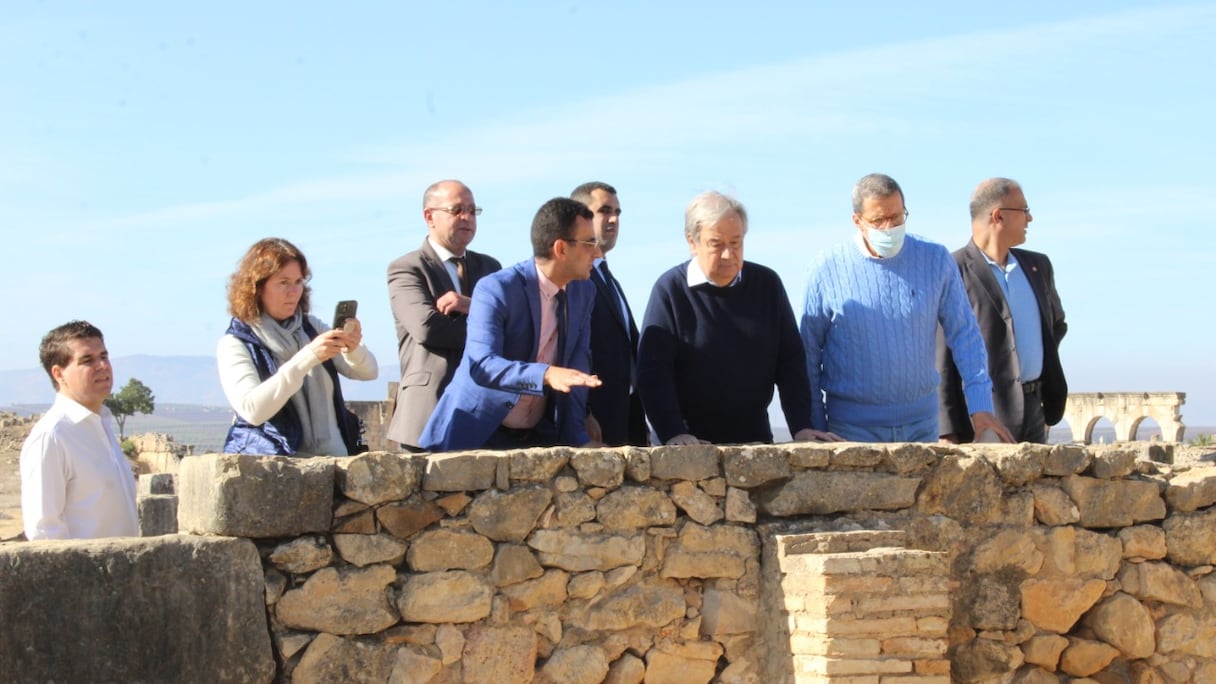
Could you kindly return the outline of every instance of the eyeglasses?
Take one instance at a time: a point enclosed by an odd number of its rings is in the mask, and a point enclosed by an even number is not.
[[[454,216],[459,216],[467,213],[474,216],[481,215],[483,208],[475,205],[466,205],[459,204],[448,207],[431,207],[428,209],[443,211]]]
[[[1004,210],[1015,211],[1019,211],[1029,215],[1032,213],[1028,206],[1023,208],[1013,207],[999,207],[999,210],[1006,211]]]
[[[586,240],[581,240],[566,238],[561,238],[566,242],[574,244],[579,244],[595,248],[601,248],[602,244],[600,240],[596,239]]]
[[[861,220],[870,226],[877,229],[889,229],[897,225],[902,222],[906,222],[910,212],[904,209],[903,214],[889,217],[882,217],[877,219],[871,220],[863,218]]]

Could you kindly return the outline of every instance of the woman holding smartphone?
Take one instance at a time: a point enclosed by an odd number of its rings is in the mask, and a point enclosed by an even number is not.
[[[233,319],[217,346],[217,362],[223,390],[236,415],[225,442],[224,452],[271,455],[349,455],[361,451],[359,420],[344,407],[338,373],[357,380],[374,380],[379,372],[375,358],[362,343],[361,326],[356,318],[348,318],[341,329],[331,329],[309,313],[310,273],[305,256],[287,240],[268,237],[255,243],[245,254],[228,283],[228,307]]]

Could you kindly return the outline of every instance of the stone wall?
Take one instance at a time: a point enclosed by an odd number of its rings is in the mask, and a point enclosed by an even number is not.
[[[1175,466],[1139,459],[1140,447],[847,445],[558,449],[498,453],[482,452],[430,456],[375,452],[348,459],[298,459],[211,455],[186,457],[179,473],[178,527],[187,534],[251,538],[262,561],[267,621],[280,681],[579,682],[831,682],[839,684],[943,684],[947,682],[1213,682],[1216,674],[1216,468]]]

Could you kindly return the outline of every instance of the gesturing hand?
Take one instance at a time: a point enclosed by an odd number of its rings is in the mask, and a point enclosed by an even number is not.
[[[595,375],[589,375],[575,369],[553,366],[549,366],[545,371],[543,379],[545,384],[560,392],[567,393],[575,386],[584,386],[594,388],[602,385],[602,381]]]

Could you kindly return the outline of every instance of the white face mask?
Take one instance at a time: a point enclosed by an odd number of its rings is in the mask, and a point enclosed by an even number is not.
[[[902,248],[904,242],[906,223],[882,230],[866,224],[866,238],[870,247],[879,257],[888,258],[895,256]]]

